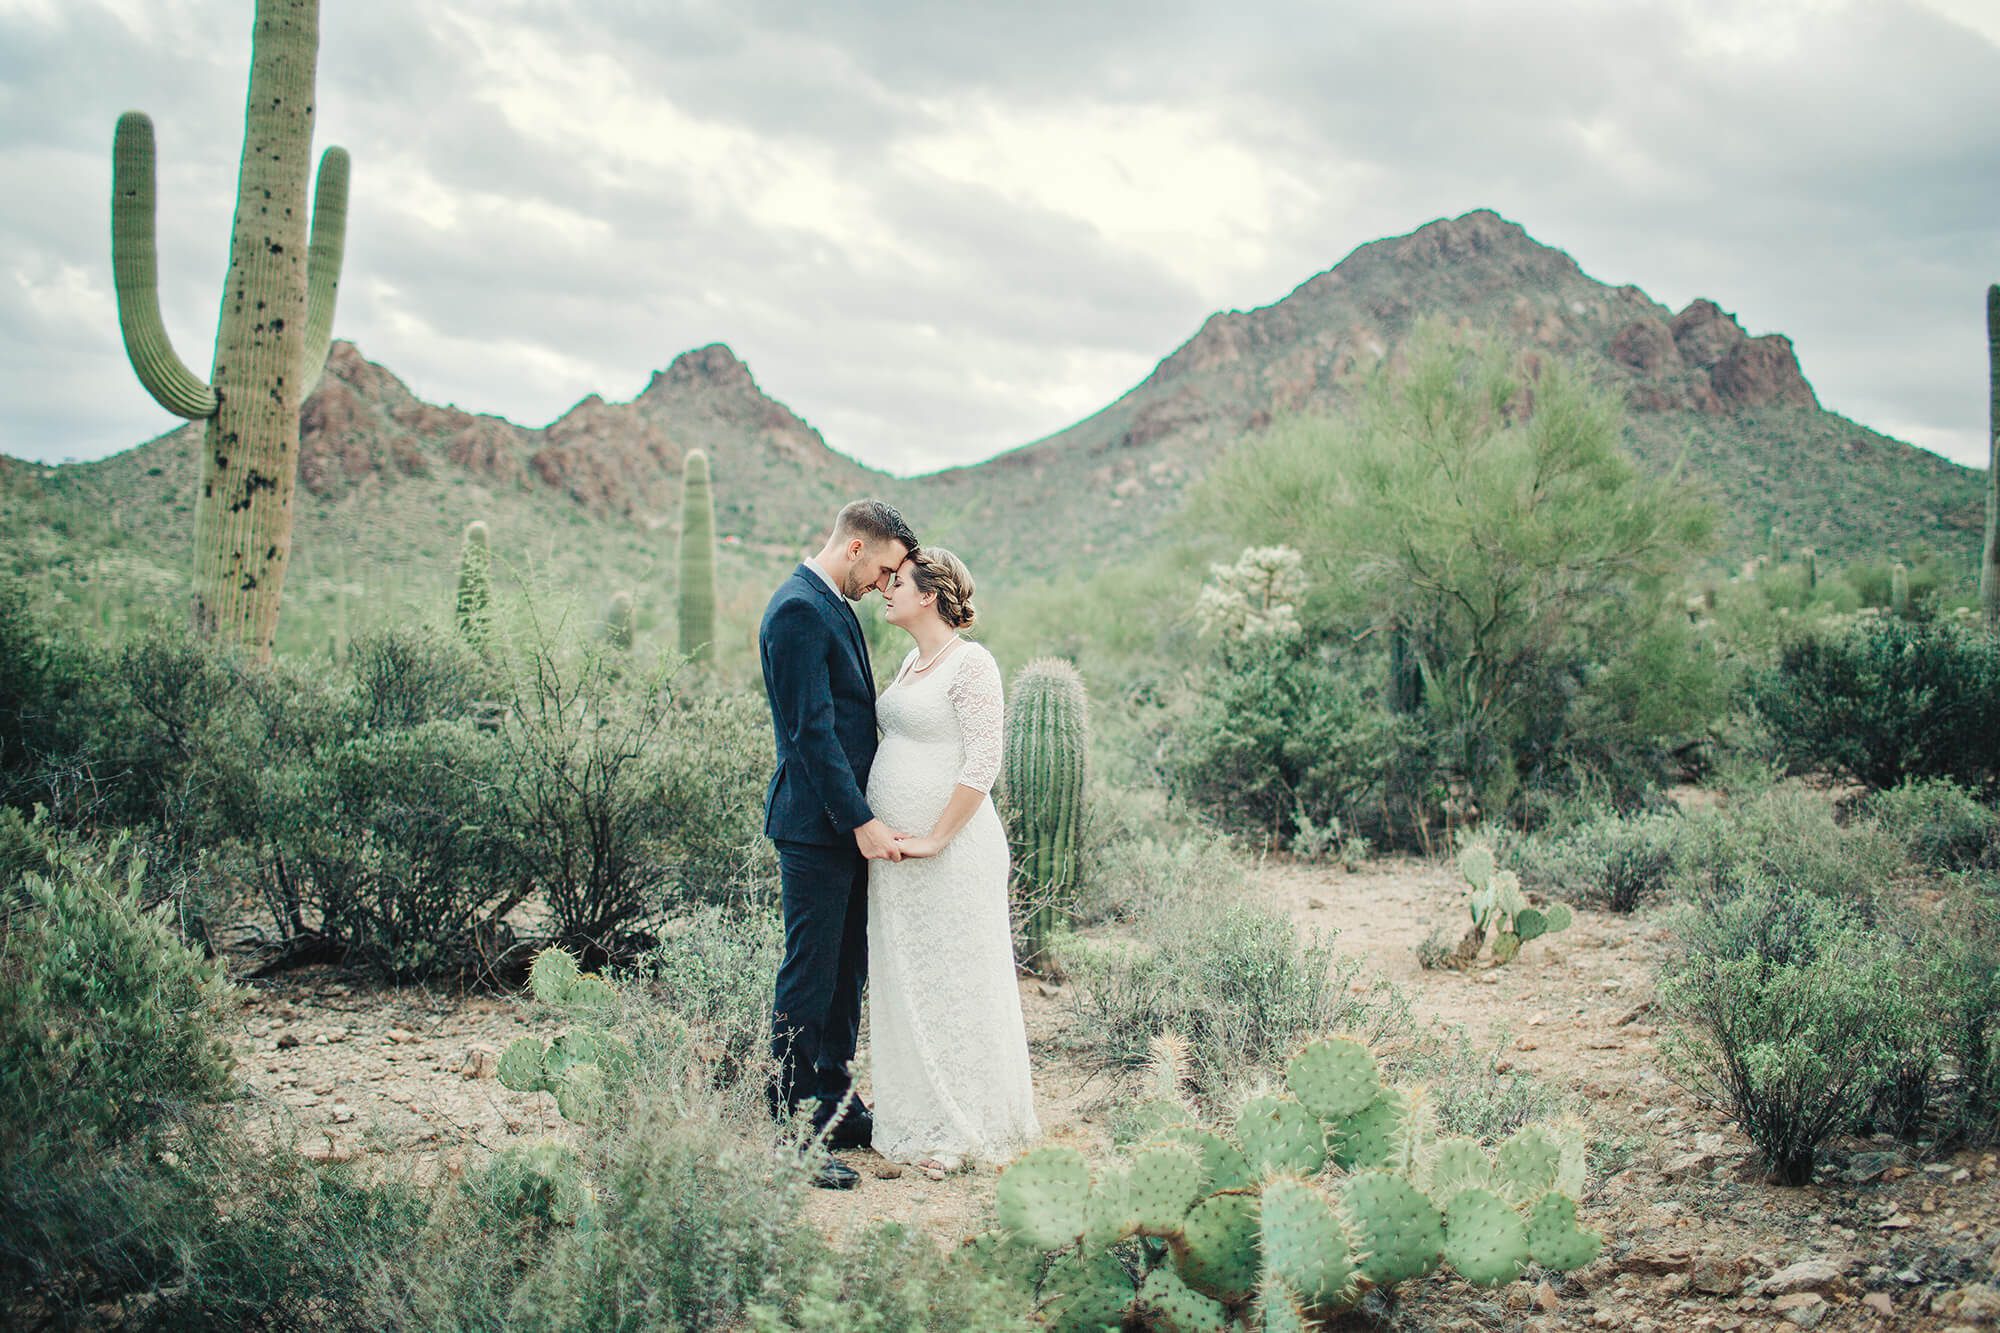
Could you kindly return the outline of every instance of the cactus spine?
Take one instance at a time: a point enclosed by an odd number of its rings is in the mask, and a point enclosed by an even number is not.
[[[678,615],[680,653],[698,662],[713,661],[717,596],[716,581],[715,518],[708,457],[696,449],[687,455],[683,476],[682,511],[679,558],[680,581]]]
[[[1980,596],[1984,622],[1989,631],[2000,633],[2000,284],[1989,286],[1987,297],[1987,322],[1989,349],[1989,451],[1985,535],[1980,585]]]
[[[1025,962],[1032,966],[1043,956],[1078,879],[1078,848],[1083,824],[1088,743],[1087,697],[1083,681],[1070,662],[1047,657],[1030,663],[1015,677],[1005,733],[1003,778],[1010,835],[1019,872],[1017,884],[1028,908]]]
[[[1893,615],[1906,620],[1910,616],[1911,600],[1908,568],[1901,562],[1896,562],[1891,568],[1891,610]]]
[[[490,633],[491,557],[487,524],[476,519],[468,524],[463,533],[455,607],[457,625],[466,642],[476,649],[484,649]]]
[[[306,183],[313,126],[319,0],[257,0],[236,210],[211,378],[205,383],[178,356],[164,327],[158,300],[154,131],[149,117],[135,110],[120,117],[114,139],[112,251],[121,330],[130,360],[143,386],[168,412],[207,423],[195,522],[194,619],[199,631],[240,641],[265,658],[271,652],[290,550],[301,406],[324,372],[343,252],[349,164],[345,150],[329,147],[320,164],[308,250]]]

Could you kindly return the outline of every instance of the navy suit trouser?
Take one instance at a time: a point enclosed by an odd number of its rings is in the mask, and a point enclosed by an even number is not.
[[[775,839],[780,864],[785,947],[776,982],[771,1050],[778,1067],[770,1093],[774,1113],[787,1116],[809,1097],[818,1099],[815,1121],[822,1125],[851,1085],[848,1067],[856,1052],[867,966],[867,861],[852,842],[834,847]]]

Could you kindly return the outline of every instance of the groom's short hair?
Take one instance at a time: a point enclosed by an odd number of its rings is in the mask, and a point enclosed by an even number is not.
[[[917,539],[901,515],[893,506],[876,499],[863,499],[851,502],[842,508],[837,518],[834,533],[836,540],[849,540],[858,537],[871,545],[892,540],[901,542],[909,554],[914,555],[920,549]]]

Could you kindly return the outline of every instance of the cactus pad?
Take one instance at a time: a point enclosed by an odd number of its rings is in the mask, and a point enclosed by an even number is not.
[[[1531,1256],[1526,1226],[1518,1214],[1498,1195],[1484,1188],[1465,1189],[1452,1198],[1445,1208],[1445,1257],[1454,1270],[1476,1286],[1491,1287],[1516,1279],[1525,1268]]]
[[[1596,1258],[1602,1247],[1602,1236],[1579,1227],[1576,1220],[1577,1210],[1574,1200],[1563,1194],[1551,1192],[1539,1199],[1531,1209],[1526,1228],[1527,1241],[1534,1261],[1551,1270],[1570,1271],[1587,1265]]]
[[[1494,1181],[1499,1191],[1516,1204],[1525,1205],[1555,1187],[1562,1158],[1561,1144],[1541,1126],[1532,1125],[1521,1128],[1497,1148]]]
[[[1179,1102],[1163,1098],[1157,1098],[1142,1103],[1133,1110],[1128,1119],[1129,1141],[1144,1141],[1161,1137],[1164,1131],[1179,1126],[1190,1125],[1192,1118],[1187,1109]]]
[[[1491,1162],[1478,1142],[1468,1137],[1451,1137],[1433,1143],[1420,1165],[1416,1183],[1434,1198],[1450,1198],[1463,1189],[1476,1187],[1491,1188],[1493,1170]]]
[[[1376,1100],[1382,1090],[1378,1065],[1372,1052],[1360,1042],[1350,1038],[1338,1037],[1311,1042],[1290,1061],[1286,1077],[1287,1086],[1303,1105],[1324,1121],[1339,1121],[1358,1114]]]
[[[1547,933],[1547,923],[1545,915],[1540,911],[1531,907],[1523,910],[1516,915],[1514,921],[1514,933],[1518,935],[1520,942],[1525,944]]]
[[[1281,1177],[1268,1182],[1261,1200],[1261,1237],[1265,1271],[1311,1307],[1342,1306],[1351,1300],[1357,1270],[1348,1232],[1319,1191],[1299,1179]]]
[[[1362,1252],[1361,1275],[1373,1285],[1380,1286],[1421,1277],[1434,1270],[1442,1259],[1444,1240],[1442,1218],[1431,1201],[1406,1180],[1387,1171],[1368,1170],[1349,1177],[1342,1186],[1342,1215]]]
[[[1135,1225],[1130,1194],[1130,1173],[1124,1169],[1108,1168],[1100,1173],[1092,1186],[1085,1204],[1082,1243],[1086,1249],[1105,1249],[1128,1237]]]
[[[581,976],[576,958],[560,947],[552,947],[543,950],[538,954],[530,970],[530,986],[537,1000],[551,1006],[563,1006],[571,988]]]
[[[1326,1131],[1320,1119],[1295,1099],[1278,1097],[1257,1097],[1245,1104],[1238,1118],[1236,1134],[1251,1168],[1259,1178],[1281,1173],[1316,1174],[1324,1164]]]
[[[1569,928],[1573,921],[1572,909],[1563,903],[1554,903],[1545,908],[1544,913],[1548,932],[1553,933],[1563,931]]]
[[[1099,1333],[1122,1326],[1134,1296],[1134,1285],[1114,1252],[1098,1249],[1081,1258],[1075,1251],[1064,1255],[1049,1270],[1040,1290],[1053,1315],[1050,1326],[1057,1333]]]
[[[1162,1237],[1179,1229],[1191,1208],[1202,1195],[1205,1171],[1193,1148],[1176,1144],[1159,1144],[1144,1149],[1134,1158],[1128,1172],[1126,1213],[1139,1232]]]
[[[1486,888],[1495,872],[1496,864],[1492,847],[1485,843],[1474,842],[1460,850],[1457,860],[1459,870],[1472,888],[1477,890]]]
[[[1305,1333],[1315,1325],[1309,1324],[1306,1308],[1296,1293],[1289,1290],[1282,1281],[1268,1275],[1259,1286],[1256,1307],[1262,1333]]]
[[[1522,942],[1522,937],[1512,931],[1500,931],[1495,934],[1492,944],[1492,951],[1496,962],[1503,964],[1510,962],[1519,952]]]
[[[1159,1137],[1161,1142],[1185,1144],[1197,1154],[1202,1168],[1202,1192],[1209,1193],[1248,1187],[1256,1183],[1256,1179],[1243,1152],[1234,1144],[1216,1134],[1190,1126],[1178,1126],[1169,1129]]]
[[[593,1063],[578,1063],[569,1067],[562,1075],[555,1089],[558,1110],[567,1119],[581,1124],[594,1122],[601,1116],[608,1100],[608,1090],[601,1067]]]
[[[497,1066],[497,1077],[502,1086],[514,1091],[527,1092],[546,1090],[550,1086],[543,1063],[544,1048],[540,1040],[531,1036],[522,1036],[509,1045],[499,1058]]]
[[[1225,1333],[1231,1326],[1228,1315],[1222,1304],[1192,1289],[1169,1267],[1162,1267],[1149,1274],[1139,1289],[1137,1301],[1138,1312],[1151,1317],[1153,1324],[1166,1333]]]
[[[1171,1239],[1177,1266],[1183,1279],[1197,1290],[1224,1302],[1246,1300],[1256,1285],[1259,1269],[1259,1195],[1250,1191],[1229,1191],[1210,1196],[1191,1209],[1178,1235]]]
[[[1332,1134],[1333,1156],[1340,1166],[1349,1169],[1385,1167],[1395,1158],[1406,1102],[1403,1094],[1395,1089],[1383,1089],[1378,1097],[1360,1112],[1334,1125]]]
[[[1079,1151],[1066,1148],[1044,1148],[1028,1152],[1002,1171],[996,1189],[996,1210],[1001,1226],[1043,1249],[1058,1249],[1078,1237],[1083,1232],[1092,1184],[1089,1168]]]

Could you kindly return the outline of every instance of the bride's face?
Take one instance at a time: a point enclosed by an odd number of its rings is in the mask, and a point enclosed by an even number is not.
[[[928,598],[920,592],[914,578],[914,563],[906,560],[891,576],[882,593],[884,619],[890,624],[909,629],[934,601],[934,595]]]

